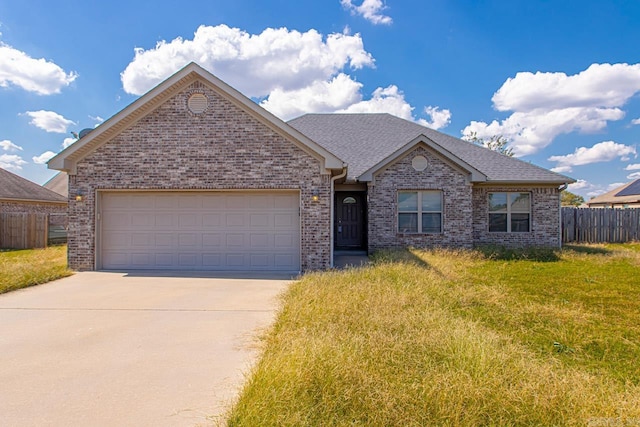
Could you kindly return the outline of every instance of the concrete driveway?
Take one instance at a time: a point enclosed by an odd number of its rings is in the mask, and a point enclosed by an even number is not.
[[[195,277],[97,272],[84,272],[48,284],[0,295],[0,424],[15,426],[175,426],[216,425],[227,406],[236,396],[257,354],[256,334],[273,321],[279,295],[290,282],[289,277],[275,276],[269,279]]]

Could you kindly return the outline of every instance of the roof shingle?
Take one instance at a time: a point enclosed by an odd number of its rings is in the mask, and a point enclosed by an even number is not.
[[[0,169],[0,199],[9,199],[31,201],[56,202],[67,202],[67,199],[59,194],[52,191],[1,168]]]
[[[403,119],[385,113],[383,114],[308,114],[289,121],[290,125],[348,163],[348,180],[357,180],[359,176],[419,136],[423,135],[446,150],[487,176],[488,182],[516,182],[560,184],[574,182],[575,180],[529,163],[516,159]]]

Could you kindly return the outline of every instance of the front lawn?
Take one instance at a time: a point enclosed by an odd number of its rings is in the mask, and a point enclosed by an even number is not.
[[[67,268],[67,248],[65,244],[64,246],[55,246],[44,249],[16,250],[4,250],[0,251],[0,294],[14,290],[30,286],[44,283],[73,274],[73,272]]]
[[[489,425],[640,425],[640,253],[638,244],[566,247],[563,251],[539,251],[524,253],[497,251],[420,251],[380,253],[369,268],[309,274],[293,285],[283,297],[283,305],[273,328],[265,334],[263,356],[248,379],[239,400],[230,411],[229,426],[285,425],[394,425],[411,426],[434,425],[468,426]]]

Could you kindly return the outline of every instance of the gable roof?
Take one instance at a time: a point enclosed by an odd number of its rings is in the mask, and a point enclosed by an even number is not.
[[[48,163],[47,167],[75,174],[76,163],[91,153],[117,135],[157,108],[181,90],[195,81],[200,81],[226,99],[231,102],[262,123],[289,140],[308,153],[320,160],[324,169],[342,169],[344,162],[326,149],[273,115],[239,92],[198,65],[192,62],[162,82],[128,106],[55,156]]]
[[[64,172],[59,172],[43,185],[43,187],[55,192],[65,197],[68,197],[68,175]]]
[[[24,201],[54,203],[68,203],[66,198],[52,191],[12,173],[4,169],[0,168],[0,200]]]
[[[441,154],[470,173],[472,181],[478,182],[505,183],[562,184],[574,182],[571,178],[550,171],[532,164],[516,159],[403,119],[385,113],[381,114],[306,114],[287,123],[340,157],[348,164],[348,181],[370,180],[372,174],[394,159],[394,155],[399,156],[417,143],[427,143]]]
[[[633,181],[616,188],[608,192],[588,200],[585,204],[589,205],[596,204],[596,205],[605,204],[619,204],[640,203],[640,179]]]

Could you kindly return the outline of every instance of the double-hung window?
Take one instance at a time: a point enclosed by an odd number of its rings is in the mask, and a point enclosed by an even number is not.
[[[510,192],[497,192],[493,193],[489,193],[489,232],[530,232],[531,200],[530,193]]]
[[[433,190],[427,191],[402,191],[398,192],[398,231],[402,233],[442,233],[442,209],[443,203],[441,191]]]

